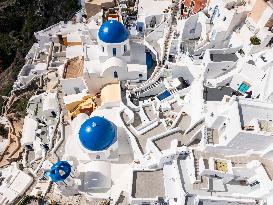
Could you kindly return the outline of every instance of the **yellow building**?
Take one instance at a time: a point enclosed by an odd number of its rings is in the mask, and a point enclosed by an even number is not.
[[[68,112],[69,116],[71,119],[75,118],[78,114],[83,113],[87,113],[85,114],[89,115],[97,108],[96,97],[91,97],[90,95],[86,95],[80,100],[75,101],[68,104],[66,104],[66,108]]]

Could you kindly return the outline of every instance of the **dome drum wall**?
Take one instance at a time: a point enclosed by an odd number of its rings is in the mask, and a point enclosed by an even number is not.
[[[117,140],[117,129],[115,125],[111,122],[103,117],[95,116],[86,120],[81,126],[79,132],[79,140],[83,148],[89,152],[93,153],[106,151],[106,150],[114,144]]]
[[[130,50],[130,46],[129,41],[128,39],[123,42],[119,43],[106,43],[98,39],[98,42],[100,46],[100,56],[102,60],[104,56],[104,58],[105,60],[109,58],[110,57],[123,57],[125,53],[126,53]],[[113,49],[116,49],[116,55],[113,54]],[[103,59],[102,61],[104,61]]]

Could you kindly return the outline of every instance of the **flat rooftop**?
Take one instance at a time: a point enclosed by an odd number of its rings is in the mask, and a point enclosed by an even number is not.
[[[239,107],[238,105],[240,117],[242,127],[250,125],[251,120],[256,119],[257,119],[261,122],[269,122],[268,125],[269,125],[272,123],[273,119],[273,107],[271,104],[258,101],[242,99],[243,100],[239,100]]]
[[[236,62],[238,59],[237,55],[235,54],[210,54],[210,60],[214,62],[230,61]]]
[[[64,79],[69,78],[73,78],[82,77],[83,75],[83,71],[84,65],[83,58],[79,57],[74,57],[76,58],[70,59],[68,60],[66,69],[65,70],[64,75]]]
[[[133,198],[150,198],[163,197],[165,196],[164,183],[163,174],[163,170],[158,170],[156,171],[135,171],[133,174],[133,178],[132,193],[131,193]]]
[[[173,133],[162,137],[155,140],[154,141],[155,145],[161,150],[165,150],[170,149],[172,140],[177,139],[180,146],[184,144],[187,144],[188,142],[187,138],[182,134],[185,134],[181,131],[178,131]]]
[[[225,95],[230,96],[230,98],[233,94],[234,90],[232,88],[228,87],[223,87],[220,89],[216,88],[212,88],[204,87],[203,98],[204,100],[209,101],[221,101]]]
[[[145,149],[147,140],[150,138],[160,134],[166,131],[166,130],[165,126],[161,123],[159,123],[156,127],[150,130],[142,135],[137,135],[136,138],[137,141],[140,147],[139,147],[143,154],[144,152],[145,154]]]
[[[158,118],[151,105],[150,105],[148,106],[147,106],[143,108],[145,113],[149,119],[149,120],[153,120]]]

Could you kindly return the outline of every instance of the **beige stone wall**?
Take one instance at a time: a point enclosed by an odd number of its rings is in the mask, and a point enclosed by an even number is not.
[[[86,9],[87,17],[89,18],[93,16],[101,10],[101,5],[98,5],[90,3],[86,3],[85,7]]]
[[[269,7],[268,3],[263,0],[256,0],[255,4],[251,12],[249,17],[257,24],[261,18],[263,14],[263,13],[267,8],[268,7]]]
[[[114,0],[87,0],[85,3],[86,11],[88,19],[89,18],[93,16],[99,12],[102,8],[103,7],[107,8],[107,9],[115,6]]]
[[[121,95],[120,84],[118,83],[114,84],[109,84],[103,87],[101,91],[101,97],[102,105],[108,103],[120,102],[121,100]]]

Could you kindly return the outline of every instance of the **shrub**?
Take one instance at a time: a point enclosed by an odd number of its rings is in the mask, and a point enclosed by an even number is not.
[[[0,124],[0,134],[3,138],[7,139],[8,137],[8,130],[3,126],[5,125]]]
[[[250,39],[251,44],[256,45],[260,45],[261,44],[261,40],[256,36],[252,36]]]

